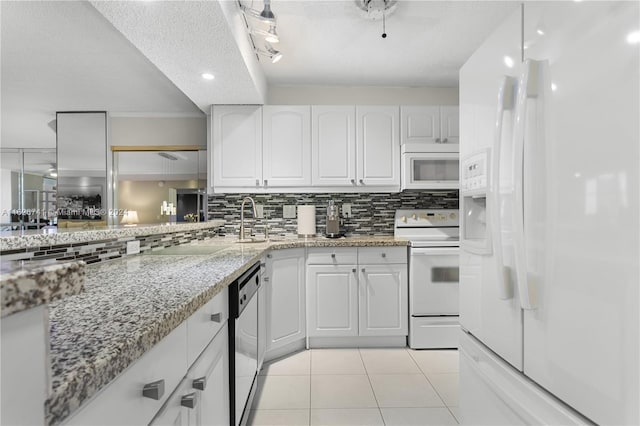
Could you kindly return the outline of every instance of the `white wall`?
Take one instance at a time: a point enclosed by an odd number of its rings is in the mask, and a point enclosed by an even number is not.
[[[205,116],[197,117],[131,117],[110,115],[110,146],[151,146],[174,145],[194,145],[201,146],[206,150],[207,140],[207,125]]]
[[[3,223],[10,222],[10,211],[12,208],[12,187],[11,170],[7,169],[0,169],[0,222]]]
[[[458,88],[420,87],[413,88],[407,87],[365,87],[315,86],[270,86],[267,98],[267,104],[280,105],[308,104],[315,105],[322,104],[329,105],[352,104],[370,105],[459,105]]]

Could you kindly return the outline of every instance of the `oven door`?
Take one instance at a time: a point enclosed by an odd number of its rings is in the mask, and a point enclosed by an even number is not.
[[[459,189],[459,153],[412,153],[408,152],[401,155],[403,159],[402,164],[403,169],[402,174],[402,189]]]
[[[459,247],[440,247],[438,248],[410,248],[410,312],[411,316],[458,315],[459,309]]]
[[[236,321],[235,327],[235,422],[238,426],[243,418],[243,414],[248,417],[248,407],[245,413],[245,407],[249,401],[251,390],[257,373],[258,353],[258,294],[255,293]]]

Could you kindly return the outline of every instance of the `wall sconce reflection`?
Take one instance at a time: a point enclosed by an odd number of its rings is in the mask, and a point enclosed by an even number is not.
[[[138,214],[137,211],[130,210],[126,210],[122,218],[120,223],[125,225],[123,226],[136,226],[139,222]]]

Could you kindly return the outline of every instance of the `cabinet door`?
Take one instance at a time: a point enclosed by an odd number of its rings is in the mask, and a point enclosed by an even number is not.
[[[459,145],[459,106],[442,106],[440,109],[440,124],[442,143],[453,145]]]
[[[268,279],[266,283],[266,303],[268,307],[267,320],[267,352],[287,345],[306,337],[305,323],[304,248],[271,252],[267,257],[267,263]]]
[[[357,270],[355,265],[310,265],[307,267],[308,305],[309,314],[308,319],[308,330],[309,336],[325,336],[329,337],[348,336],[358,336],[358,305],[357,282]]]
[[[407,264],[395,264],[393,265],[360,265],[359,284],[359,335],[364,336],[391,336],[408,334],[408,291]]]
[[[149,424],[151,426],[189,426],[190,424],[189,413],[192,409],[182,405],[182,399],[186,397],[192,399],[197,406],[199,401],[197,395],[194,391],[189,389],[189,384],[187,380],[183,380],[173,394],[169,398],[153,419]]]
[[[423,145],[440,143],[440,108],[437,106],[401,106],[401,144],[407,144],[407,143]]]
[[[312,184],[328,186],[355,186],[356,149],[355,144],[355,106],[312,106]]]
[[[356,113],[356,121],[357,125],[356,132],[358,167],[357,166],[358,185],[379,185],[400,186],[400,163],[399,122],[399,108],[395,106],[358,106]]]
[[[309,106],[263,106],[263,182],[265,187],[292,186],[309,186],[311,182],[311,123]]]
[[[196,406],[189,411],[189,425],[224,426],[229,425],[229,383],[228,342],[228,330],[226,325],[215,337],[187,375],[191,392],[197,392],[198,398]]]
[[[262,139],[261,106],[212,106],[211,130],[213,153],[213,182],[214,188],[219,187],[254,187],[262,185]]]
[[[266,323],[267,319],[266,290],[267,283],[264,280],[264,275],[261,278],[262,283],[258,291],[258,370],[259,372],[262,368],[267,348],[267,325]]]

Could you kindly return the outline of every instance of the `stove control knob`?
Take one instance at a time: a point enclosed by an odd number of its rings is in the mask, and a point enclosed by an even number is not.
[[[417,215],[415,213],[412,215],[412,219],[415,220],[417,219]]]
[[[407,222],[407,218],[406,216],[402,216],[401,219],[401,221],[405,223]]]
[[[451,213],[449,217],[452,219],[455,219],[456,218],[456,214],[455,213]]]

